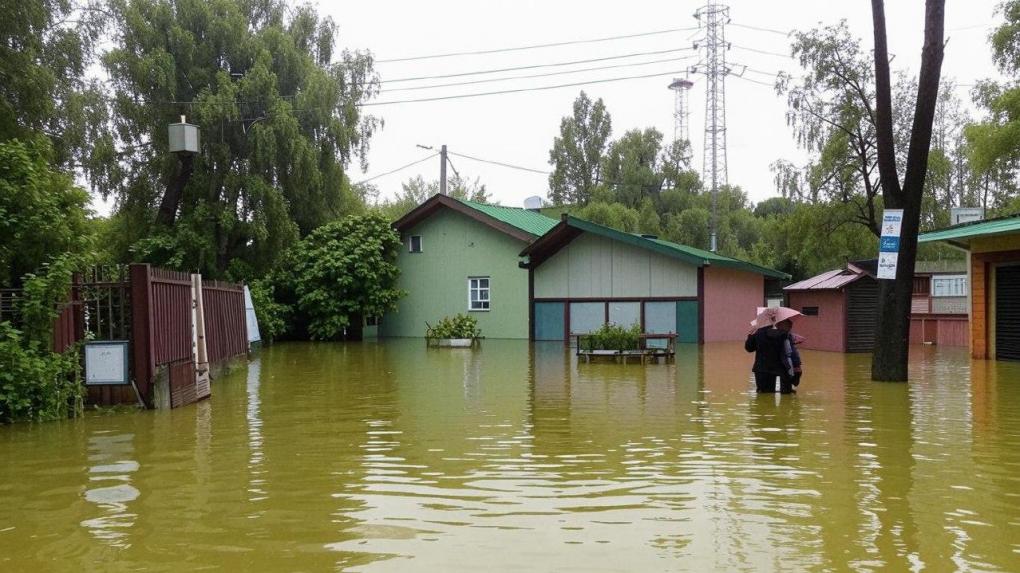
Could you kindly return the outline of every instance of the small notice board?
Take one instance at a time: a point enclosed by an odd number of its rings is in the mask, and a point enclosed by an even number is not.
[[[128,341],[94,341],[86,343],[84,347],[85,363],[85,385],[126,385],[130,383],[128,364]]]

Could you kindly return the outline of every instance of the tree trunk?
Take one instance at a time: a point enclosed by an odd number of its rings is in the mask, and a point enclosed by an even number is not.
[[[903,187],[900,187],[895,164],[895,152],[892,127],[892,108],[883,0],[872,0],[875,43],[876,93],[876,116],[878,163],[885,207],[904,210],[903,216],[895,281],[880,280],[878,319],[872,365],[872,379],[878,381],[906,381],[908,377],[909,335],[912,286],[916,259],[921,207],[943,56],[944,0],[926,0],[925,30],[917,95]]]
[[[180,170],[172,183],[168,186],[160,204],[156,219],[157,225],[168,227],[172,226],[175,220],[184,189],[190,179],[193,172],[193,155],[185,154],[180,157]]]

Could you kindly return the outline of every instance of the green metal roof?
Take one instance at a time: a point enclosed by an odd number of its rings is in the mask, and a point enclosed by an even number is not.
[[[660,239],[647,237],[637,234],[627,233],[571,216],[565,218],[566,225],[588,232],[600,235],[671,257],[680,259],[697,266],[713,265],[757,273],[774,278],[787,279],[791,276],[779,271],[723,255]]]
[[[958,225],[941,230],[923,234],[918,237],[918,242],[946,241],[958,245],[968,246],[970,240],[988,236],[1020,233],[1020,215]]]
[[[488,216],[536,236],[541,236],[557,225],[558,221],[527,209],[479,203],[462,199],[460,202]]]

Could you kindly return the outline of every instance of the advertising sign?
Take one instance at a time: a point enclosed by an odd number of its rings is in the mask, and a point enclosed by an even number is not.
[[[903,209],[885,209],[881,227],[880,248],[877,272],[877,279],[895,279],[903,214]]]

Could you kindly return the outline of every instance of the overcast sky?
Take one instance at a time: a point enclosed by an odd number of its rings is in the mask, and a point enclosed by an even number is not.
[[[693,30],[603,42],[513,52],[376,64],[384,86],[378,102],[545,86],[635,75],[668,74],[659,77],[510,94],[430,102],[396,104],[365,108],[385,121],[385,128],[373,137],[369,172],[351,174],[355,182],[376,176],[428,155],[415,145],[447,145],[450,151],[543,171],[549,170],[548,154],[562,117],[571,113],[571,105],[581,89],[604,101],[612,118],[614,139],[629,129],[655,127],[672,138],[674,94],[667,89],[672,72],[683,70],[697,59],[536,78],[408,91],[387,91],[397,88],[698,56],[693,50],[566,66],[458,78],[387,83],[387,80],[582,60],[691,47],[699,32]],[[693,14],[703,2],[617,1],[469,1],[407,2],[378,0],[371,2],[321,2],[320,11],[333,16],[340,28],[340,44],[346,48],[369,50],[380,60],[444,53],[495,49],[634,34],[699,25]],[[741,186],[755,202],[776,195],[769,165],[780,157],[799,161],[804,155],[796,149],[785,121],[786,102],[770,86],[775,79],[760,72],[799,71],[792,59],[750,50],[790,54],[787,36],[743,27],[803,30],[844,19],[870,50],[872,43],[870,2],[864,0],[833,2],[816,0],[734,0],[729,3],[732,22],[725,30],[732,47],[726,57],[734,70],[749,66],[743,76],[769,86],[730,76],[726,81],[729,183]],[[996,74],[986,39],[998,19],[994,13],[997,0],[947,1],[946,27],[948,40],[942,74],[965,85]],[[528,195],[547,195],[547,176],[452,157],[454,167],[465,177],[480,177],[497,202],[518,207]],[[894,54],[893,69],[917,70],[922,43],[924,1],[896,0],[886,3],[890,52]],[[697,169],[701,169],[705,100],[704,76],[692,76],[690,131]],[[438,158],[373,181],[387,197],[398,191],[400,183],[417,174],[430,179],[438,178],[439,162]]]
[[[451,152],[548,172],[548,154],[562,117],[569,114],[580,89],[604,101],[612,119],[614,139],[629,129],[655,127],[672,138],[674,96],[667,87],[674,74],[697,62],[701,54],[690,48],[700,34],[696,29],[601,42],[490,54],[394,62],[384,60],[453,52],[488,50],[697,27],[694,13],[703,2],[557,0],[533,1],[438,0],[434,2],[375,0],[367,2],[318,2],[320,13],[331,15],[340,28],[339,47],[372,51],[383,83],[381,95],[370,103],[537,87],[629,76],[664,74],[656,77],[501,95],[366,107],[365,111],[384,120],[385,126],[372,139],[367,173],[351,165],[351,179],[356,182],[375,177],[429,155],[416,145],[437,146],[446,143]],[[732,46],[726,57],[735,72],[747,66],[742,78],[726,78],[729,183],[741,186],[755,203],[776,194],[769,165],[780,158],[802,162],[804,155],[795,146],[785,121],[786,101],[775,94],[769,72],[799,72],[792,58],[764,53],[789,54],[789,37],[745,26],[779,30],[804,30],[845,19],[869,50],[873,44],[869,1],[775,0],[732,0],[726,35]],[[998,0],[948,0],[946,22],[947,45],[942,76],[956,79],[965,93],[976,80],[996,75],[986,37],[999,19],[994,12]],[[547,176],[451,156],[455,169],[470,180],[479,177],[497,202],[519,207],[527,196],[547,194]],[[885,3],[893,68],[917,71],[922,43],[924,1],[894,0]],[[696,168],[702,170],[705,98],[704,76],[695,75],[690,97],[690,132]],[[436,158],[372,181],[387,198],[400,189],[400,183],[416,175],[438,179],[440,159]],[[667,50],[679,51],[606,60],[602,62],[421,81],[393,81],[410,78],[603,58]],[[672,59],[683,60],[576,73],[429,89],[393,91],[402,88]],[[101,214],[109,211],[109,205],[96,205]]]

